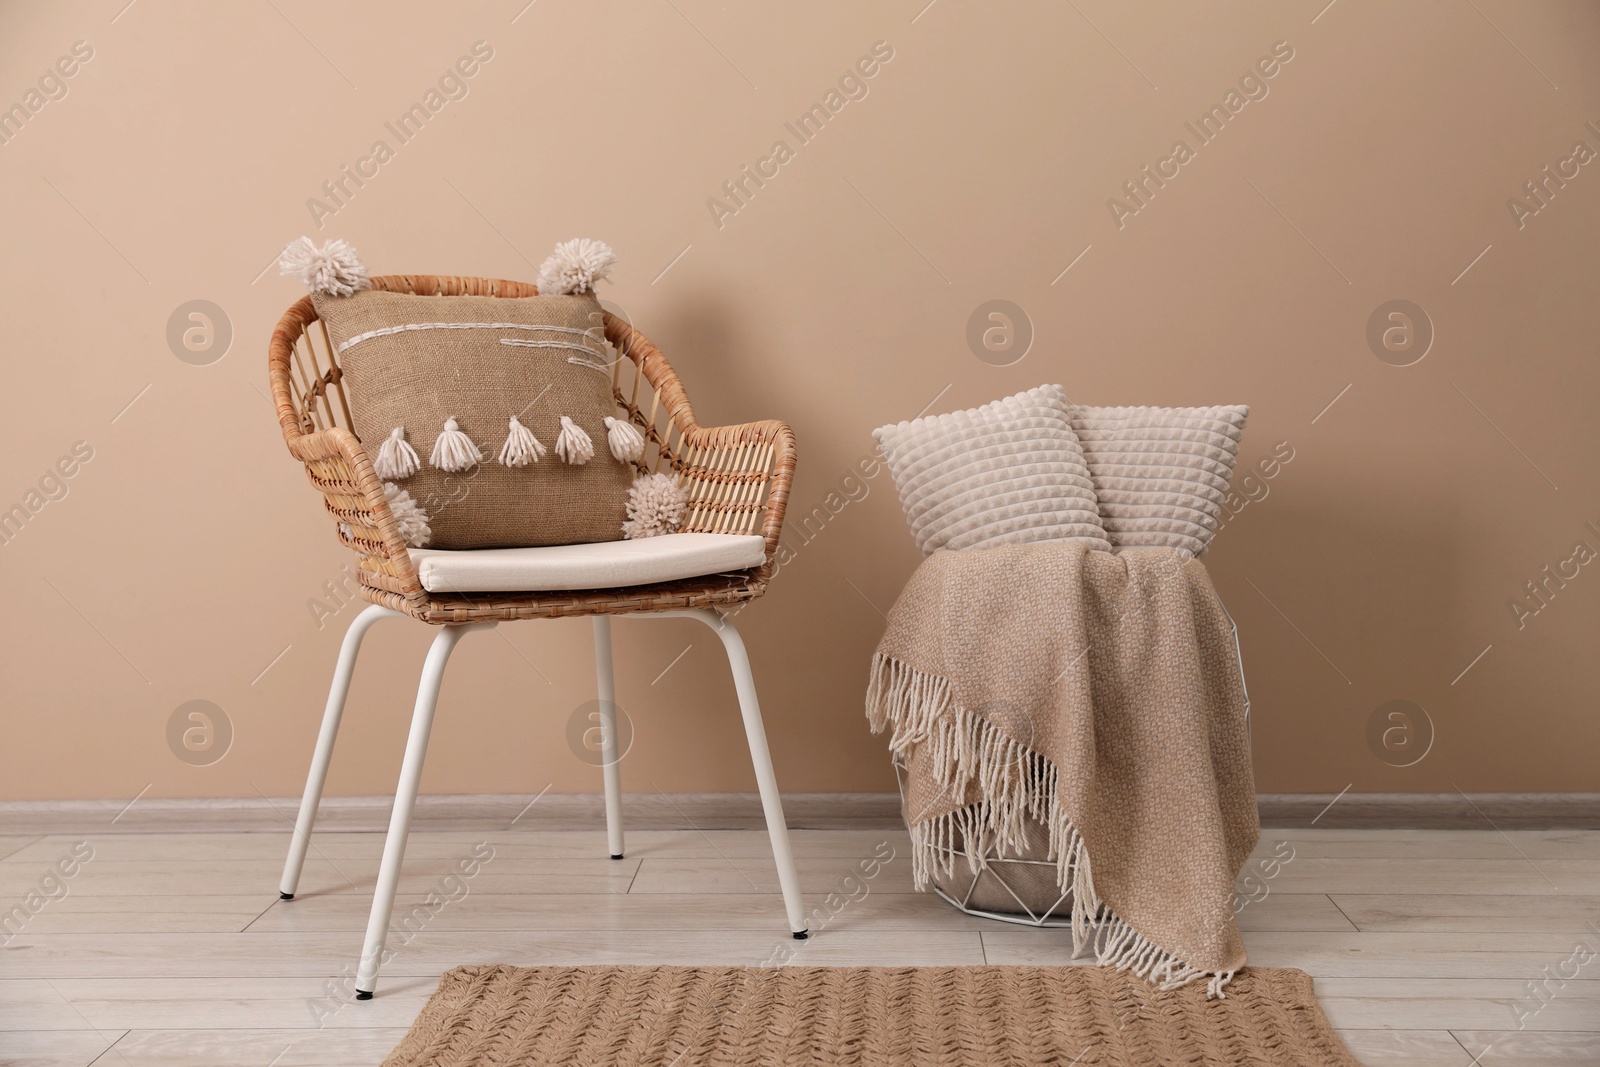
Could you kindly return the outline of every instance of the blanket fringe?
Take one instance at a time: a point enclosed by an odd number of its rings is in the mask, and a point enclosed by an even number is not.
[[[873,659],[866,703],[868,723],[875,734],[890,730],[889,749],[903,763],[914,748],[926,751],[936,782],[952,796],[961,797],[975,784],[980,800],[910,826],[914,883],[919,890],[926,889],[934,873],[952,875],[956,856],[963,855],[974,876],[983,869],[986,855],[1022,851],[1030,819],[1048,828],[1048,859],[1056,863],[1058,888],[1071,895],[1071,924],[1075,958],[1092,950],[1097,964],[1131,972],[1168,991],[1205,977],[1208,998],[1225,998],[1223,991],[1236,972],[1210,972],[1185,964],[1144,937],[1102,903],[1095,892],[1087,845],[1059,804],[1058,771],[1052,763],[978,713],[953,705],[948,679],[916,669],[880,652]]]

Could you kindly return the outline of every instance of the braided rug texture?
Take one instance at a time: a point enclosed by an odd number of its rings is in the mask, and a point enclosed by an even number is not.
[[[519,967],[484,965],[452,969],[383,1067],[496,1067],[543,1065],[629,1067],[790,1067],[794,1065],[981,1065],[1080,1067],[1360,1067],[1334,1034],[1313,995],[1311,977],[1293,969],[1246,969],[1229,985],[1226,999],[1208,999],[1199,983],[1164,992],[1129,973],[1094,967],[756,968],[712,967]]]

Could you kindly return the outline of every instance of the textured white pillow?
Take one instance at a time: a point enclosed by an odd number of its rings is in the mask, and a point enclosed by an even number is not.
[[[1091,407],[1071,404],[1068,413],[1081,445],[1093,480],[1102,521],[1112,544],[1117,547],[1171,547],[1199,556],[1214,536],[1249,409],[1246,405],[1182,408],[1140,407]]]
[[[1101,522],[1087,465],[1069,419],[1064,390],[1059,386],[1042,386],[977,408],[880,427],[873,432],[887,460],[915,541],[926,555],[940,549],[971,549],[1006,543],[1087,540],[1096,550],[1111,550]]]

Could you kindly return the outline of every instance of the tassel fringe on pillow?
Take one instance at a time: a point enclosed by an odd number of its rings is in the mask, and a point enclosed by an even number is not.
[[[447,472],[464,471],[481,462],[484,454],[451,416],[446,421],[431,450],[429,462],[435,469]],[[396,426],[379,448],[373,462],[374,473],[381,479],[390,480],[408,478],[417,472],[421,465],[418,455],[406,440],[404,427]],[[549,449],[515,415],[508,420],[508,435],[497,456],[498,463],[510,468],[518,468],[539,462]],[[561,416],[559,433],[554,446],[558,458],[571,465],[583,465],[594,457],[596,450],[591,436],[569,416]],[[622,462],[637,462],[642,458],[646,443],[643,434],[628,421],[605,416],[607,446],[615,459]]]
[[[367,269],[357,256],[355,248],[342,239],[332,239],[318,247],[309,236],[302,236],[285,247],[279,258],[280,274],[298,278],[310,292],[339,296],[349,296],[370,286]]]
[[[396,426],[380,447],[373,463],[373,471],[379,478],[387,480],[406,478],[415,474],[420,467],[420,460],[413,448],[404,438],[404,428]]]
[[[607,428],[607,438],[609,449],[615,459],[625,462],[636,462],[644,455],[645,439],[638,429],[629,422],[606,415],[604,422]]]
[[[509,419],[509,429],[508,436],[498,456],[499,462],[505,466],[515,468],[538,462],[547,450],[532,432],[514,416]]]
[[[594,456],[595,452],[593,443],[589,435],[568,416],[560,416],[561,429],[555,443],[555,452],[562,461],[574,465],[582,465]]]
[[[639,474],[630,488],[626,505],[626,520],[621,528],[626,539],[640,539],[676,532],[680,527],[687,509],[688,495],[686,488],[679,483],[675,475],[667,473]]]
[[[433,446],[430,456],[430,464],[437,469],[448,472],[459,472],[470,468],[482,460],[482,452],[465,432],[460,430],[456,418],[449,417]]]

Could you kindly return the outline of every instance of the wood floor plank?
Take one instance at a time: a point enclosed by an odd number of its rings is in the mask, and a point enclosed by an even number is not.
[[[1525,980],[1543,967],[1572,953],[1572,940],[1560,934],[1504,934],[1309,932],[1248,932],[1245,938],[1251,966],[1299,968],[1319,977],[1410,978],[1499,978]],[[989,962],[994,964],[1056,966],[1072,962],[1070,930],[991,929],[982,932]]]
[[[1321,858],[1299,857],[1282,864],[1272,882],[1273,888],[1288,891],[1339,894],[1525,894],[1554,895],[1584,893],[1600,895],[1600,860],[1564,860],[1545,858],[1534,862],[1512,854],[1505,858],[1456,859],[1413,855],[1408,858],[1364,858],[1358,863],[1346,858]]]
[[[683,931],[712,936],[724,931],[787,929],[781,897],[777,894],[719,894],[712,909],[700,894],[499,894],[475,892],[432,913],[425,926],[430,931],[554,930]],[[50,944],[52,937],[81,935],[85,943],[100,935],[132,935],[132,943],[157,947],[162,938],[140,938],[145,934],[167,935],[233,933],[248,927],[249,935],[364,931],[371,900],[362,894],[305,896],[289,901],[217,897],[96,899],[79,902],[73,912],[41,912],[8,947],[0,949],[0,967],[12,966],[7,951],[31,944]],[[997,930],[1002,924],[960,913],[932,894],[873,892],[857,899],[812,894],[804,900],[813,928],[898,931]],[[1324,895],[1274,894],[1265,901],[1248,906],[1239,918],[1245,932],[1292,931],[1349,932],[1354,928]],[[403,916],[425,898],[413,895],[397,897],[397,916]],[[91,904],[106,910],[91,913],[82,910]],[[151,911],[158,902],[168,910]]]
[[[1600,894],[1600,859],[1480,858],[1468,866],[1454,858],[1384,856],[1351,863],[1348,857],[1313,857],[1299,853],[1279,865],[1272,886],[1283,891],[1340,894]],[[693,835],[634,848],[627,860],[613,861],[568,843],[490,844],[493,858],[481,864],[485,877],[532,876],[554,882],[572,875],[602,874],[615,880],[630,876],[640,858],[649,858],[652,867],[637,891],[675,891],[682,883],[673,875],[693,875],[721,866],[736,882],[746,884],[737,871],[774,879],[771,857],[759,835],[744,834],[744,843],[736,846],[725,832],[723,843]],[[176,878],[200,879],[212,894],[275,888],[283,864],[277,848],[259,854],[212,857],[196,846],[186,858],[165,845],[151,847],[154,856],[139,856],[136,837],[123,837],[101,847],[70,881],[73,893],[151,895],[171,893]],[[335,858],[316,850],[309,856],[301,882],[309,889],[372,885],[381,848],[379,835],[329,835],[360,838],[359,847]],[[884,835],[851,834],[860,840],[851,843],[835,833],[833,841],[813,843],[799,855],[810,867],[847,871],[851,863],[891,854],[904,859],[908,849],[887,844]],[[35,887],[62,851],[54,840],[34,843],[9,860],[0,861],[0,895],[20,895]],[[439,877],[474,857],[471,841],[418,841],[408,848],[403,878]]]
[[[327,986],[331,979],[310,977],[70,979],[52,980],[46,990],[58,1002],[52,1011],[33,1023],[33,1029],[133,1028],[206,1030],[235,1028],[302,1029],[331,1028],[408,1027],[437,986],[437,978],[394,976],[380,979],[380,995],[369,1001],[344,1001]],[[34,983],[0,981],[0,1009],[11,1009],[6,986]],[[0,1010],[0,1019],[16,1017],[10,1010]],[[43,994],[33,993],[34,1002],[44,1002]]]
[[[81,1012],[59,991],[54,982],[48,980],[0,978],[0,1033],[16,1030],[43,1031],[92,1031],[108,1029],[103,1024],[93,1021]],[[123,1028],[113,1028],[120,1032]]]
[[[1246,937],[1251,965],[1297,968],[1317,976],[1384,978],[1492,978],[1527,980],[1544,966],[1569,956],[1575,943],[1569,935],[1549,933],[1420,932],[1302,933],[1260,932]]]
[[[1541,1067],[1593,1067],[1600,1062],[1600,1032],[1506,1032],[1471,1030],[1455,1030],[1454,1035],[1477,1060],[1480,1067],[1519,1067],[1526,1064],[1537,1064]],[[1600,1017],[1593,1020],[1600,1028]]]
[[[1574,938],[1598,933],[1586,924],[1597,917],[1592,895],[1417,893],[1345,894],[1332,894],[1332,899],[1359,929],[1366,931],[1454,931],[1564,933]]]
[[[712,908],[701,894],[480,894],[475,892],[455,906],[443,909],[428,923],[431,930],[648,930],[673,929],[711,934],[721,931],[787,929],[782,899],[778,894],[719,894]],[[819,911],[840,926],[906,931],[985,928],[993,922],[959,913],[931,894],[873,892],[842,906],[830,907],[824,894],[812,894],[804,900],[809,915]],[[348,894],[275,903],[249,927],[251,933],[364,929],[371,901]]]
[[[771,842],[763,831],[709,830],[646,830],[625,832],[626,852],[629,856],[703,858],[712,857],[771,859]],[[888,829],[879,828],[862,830],[790,830],[790,846],[797,857],[827,857],[859,859],[883,854],[885,845],[901,857],[909,856],[910,837],[903,828]],[[487,836],[495,847],[522,848],[535,855],[573,847],[604,853],[604,834],[529,830]]]
[[[1338,1035],[1355,1057],[1366,1067],[1473,1067],[1470,1057],[1449,1031],[1439,1030],[1337,1030]]]
[[[187,895],[179,893],[171,896],[103,897],[69,897],[63,901],[51,903],[29,919],[19,932],[25,935],[66,933],[213,932],[237,932],[243,930],[277,900],[276,894],[226,895]]]
[[[74,801],[0,801],[0,833],[111,834],[119,833],[184,832],[202,829],[244,833],[281,833],[292,827],[301,796],[273,798],[161,799]],[[440,795],[420,795],[412,823],[414,830],[471,833],[489,831],[596,831],[605,828],[602,794]],[[650,794],[623,794],[625,824],[636,829],[681,829],[684,825],[746,831],[764,831],[762,802],[756,794]],[[791,829],[902,829],[898,793],[785,793],[783,806]],[[323,831],[383,831],[388,824],[393,801],[388,796],[324,797],[317,824]]]
[[[1407,858],[1422,855],[1432,858],[1514,858],[1522,854],[1531,858],[1600,859],[1600,831],[1568,830],[1508,830],[1502,833],[1487,827],[1481,830],[1397,830],[1265,828],[1255,852],[1268,853],[1278,841],[1286,841],[1309,858]]]
[[[131,1030],[115,1045],[115,1055],[105,1057],[97,1067],[268,1067],[345,1067],[380,1064],[405,1035],[406,1027],[377,1027],[363,1030],[329,1028],[308,1031],[285,1029]]]
[[[0,1065],[7,1067],[88,1067],[125,1034],[123,1030],[103,1031],[85,1030],[58,1030],[0,1031]]]
[[[1308,894],[1274,891],[1266,899],[1249,902],[1237,915],[1241,931],[1307,931],[1340,932],[1353,931],[1355,927],[1326,894]]]
[[[277,893],[281,871],[281,861],[196,860],[187,864],[133,861],[116,863],[89,862],[64,881],[69,898],[163,896],[192,892],[198,885],[215,894]],[[525,892],[626,892],[642,860],[496,857],[482,863],[469,880],[474,887],[486,889],[496,884]],[[377,864],[350,863],[334,864],[308,858],[300,883],[300,892],[308,894],[347,892],[371,894],[376,882]],[[458,871],[456,861],[407,856],[402,866],[400,886],[402,892],[423,892],[438,887],[441,879]],[[0,900],[20,897],[39,886],[43,870],[24,862],[0,864]],[[688,869],[711,866],[732,870],[727,861],[715,858],[672,860]],[[758,860],[740,860],[739,864],[759,868]]]
[[[23,851],[40,840],[39,835],[11,835],[0,835],[0,862]]]
[[[1512,1005],[1528,1004],[1524,980],[1505,979],[1363,978],[1315,977],[1316,994],[1329,1019],[1336,1028],[1372,1029],[1376,1028],[1517,1031],[1519,1018]],[[1592,1032],[1600,1023],[1600,980],[1580,979],[1568,982],[1558,995],[1525,1025],[1527,1030]]]
[[[90,838],[97,863],[140,862],[190,864],[197,860],[224,861],[257,860],[281,867],[292,835],[287,831],[279,833],[149,833],[101,835]],[[524,857],[528,859],[608,859],[605,832],[528,830],[477,833],[413,832],[407,842],[407,859],[453,861],[469,853],[476,841],[492,844],[498,857]],[[628,857],[673,856],[680,858],[736,857],[769,858],[772,850],[765,834],[746,831],[640,830],[625,834]],[[791,847],[797,856],[865,857],[885,842],[903,856],[909,851],[909,835],[903,830],[792,830]],[[380,832],[317,833],[313,834],[307,857],[335,862],[360,859],[377,866],[386,836]],[[6,858],[49,864],[83,837],[68,835],[14,838],[23,845]],[[0,837],[1,853],[8,838]]]
[[[783,919],[782,897],[773,893],[718,894],[712,909],[700,893],[604,895],[479,894],[475,892],[458,906],[444,909],[430,922],[430,929],[657,929],[667,926],[697,930],[765,928]],[[957,928],[994,929],[996,922],[963,914],[930,893],[894,892],[873,888],[866,896],[840,908],[824,894],[807,894],[803,902],[808,912],[839,912],[835,922],[851,925],[881,925],[888,929],[911,930]],[[253,932],[364,929],[371,901],[348,894],[275,902],[248,928]],[[1244,931],[1354,931],[1354,927],[1326,895],[1274,893],[1265,901],[1251,904],[1238,916]]]
[[[777,871],[770,856],[758,858],[719,857],[717,861],[691,859],[653,858],[643,860],[629,893],[635,894],[668,893],[736,894],[778,892]],[[871,857],[798,857],[796,863],[802,893],[823,894],[848,891],[855,884],[868,884],[874,892],[908,893],[914,891],[910,857],[903,851],[880,863]],[[874,876],[866,878],[858,865],[863,863],[876,864]],[[845,878],[855,879],[847,886]]]
[[[384,974],[435,977],[452,966],[479,963],[509,963],[524,966],[598,964],[658,964],[756,966],[767,960],[846,966],[890,965],[899,966],[978,965],[985,962],[978,929],[921,930],[915,938],[898,931],[831,922],[817,929],[808,941],[795,942],[777,912],[763,930],[727,931],[714,938],[666,926],[655,930],[505,931],[423,930],[412,935],[393,934],[387,946],[395,955]],[[363,943],[362,930],[343,932],[247,935],[67,935],[18,939],[0,952],[0,964],[9,977],[48,979],[89,978],[324,977],[341,973],[355,963]]]

